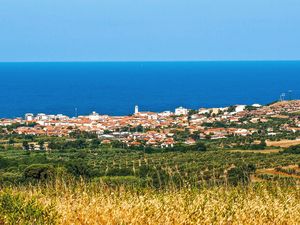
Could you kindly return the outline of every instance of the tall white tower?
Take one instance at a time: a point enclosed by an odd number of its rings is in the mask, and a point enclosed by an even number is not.
[[[139,107],[136,105],[135,107],[134,114],[138,114],[139,112]]]

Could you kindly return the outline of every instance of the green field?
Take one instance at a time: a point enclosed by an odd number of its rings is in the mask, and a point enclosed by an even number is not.
[[[0,224],[176,224],[296,224],[300,222],[299,212],[300,208],[298,183],[288,177],[273,176],[269,174],[263,174],[264,168],[283,168],[277,171],[286,171],[292,174],[298,171],[297,165],[300,161],[300,154],[293,154],[250,152],[229,152],[224,150],[200,152],[177,152],[155,153],[148,154],[138,151],[107,148],[92,150],[69,150],[45,152],[40,151],[8,150],[0,152]],[[254,164],[259,172],[256,179],[265,182],[243,182],[227,183],[226,172],[233,168],[246,168],[242,166]],[[296,170],[288,170],[284,166],[295,165]]]
[[[94,180],[102,178],[108,179],[110,177],[136,178],[144,181],[153,177],[164,179],[160,184],[167,183],[172,179],[199,183],[203,181],[223,182],[225,173],[231,168],[252,164],[258,169],[269,168],[294,164],[300,164],[300,154],[290,154],[272,153],[266,154],[259,152],[230,152],[221,150],[201,152],[177,152],[155,153],[148,154],[141,151],[107,148],[103,149],[89,150],[66,150],[46,152],[37,151],[9,150],[0,152],[0,158],[1,162],[0,169],[0,175],[2,182],[21,182],[26,181],[24,174],[27,168],[33,165],[44,165],[52,168],[54,173],[58,172],[77,177],[83,177],[89,180]]]
[[[77,149],[44,151],[0,150],[0,224],[181,224],[296,224],[300,222],[299,183],[297,178],[299,171],[300,155],[297,148],[290,149],[289,153],[276,152],[267,150],[241,150],[237,151],[221,150],[174,152],[160,152],[146,153],[142,151],[111,148]]]

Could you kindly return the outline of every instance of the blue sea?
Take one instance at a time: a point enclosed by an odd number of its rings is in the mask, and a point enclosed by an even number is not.
[[[179,106],[196,109],[202,107],[219,107],[237,104],[250,104],[257,103],[264,104],[278,100],[281,93],[286,93],[286,99],[300,99],[300,61],[262,61],[260,62],[128,62],[96,62],[64,63],[0,63],[0,118],[22,116],[27,112],[54,114],[62,113],[71,116],[75,116],[75,107],[81,115],[96,111],[101,114],[118,115],[127,115],[133,113],[134,105],[139,105],[141,111],[157,111],[172,110]]]

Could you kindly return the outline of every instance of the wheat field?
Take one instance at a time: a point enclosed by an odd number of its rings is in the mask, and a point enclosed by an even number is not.
[[[35,198],[42,207],[52,206],[56,214],[55,220],[48,224],[88,224],[92,225],[101,224],[109,224],[113,225],[122,224],[147,224],[151,225],[190,224],[245,224],[249,225],[254,224],[300,224],[300,191],[299,187],[293,186],[282,186],[269,183],[257,184],[252,184],[246,187],[209,187],[198,189],[193,189],[189,188],[157,190],[149,189],[138,190],[121,187],[113,189],[100,184],[94,184],[92,185],[82,182],[76,185],[60,182],[56,182],[56,185],[40,186],[12,187],[10,191],[15,194],[23,195],[27,199]],[[3,225],[6,218],[2,217]]]

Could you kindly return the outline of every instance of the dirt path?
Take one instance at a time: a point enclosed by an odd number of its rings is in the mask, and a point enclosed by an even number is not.
[[[256,174],[264,174],[275,175],[287,177],[300,179],[300,176],[298,175],[292,174],[288,174],[280,171],[276,171],[275,168],[270,168],[268,169],[261,169],[256,171]],[[287,167],[284,167],[285,169],[290,168],[294,168],[291,166]]]

